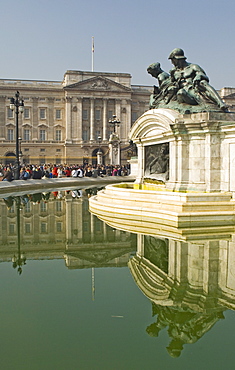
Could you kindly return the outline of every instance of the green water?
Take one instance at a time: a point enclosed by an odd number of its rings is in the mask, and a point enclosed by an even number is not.
[[[87,195],[85,191],[82,198],[72,198],[71,193],[63,193],[61,198],[56,194],[50,194],[49,199],[29,200],[24,206],[20,200],[13,199],[13,206],[7,208],[6,201],[0,199],[1,214],[0,269],[0,325],[1,329],[0,362],[1,369],[161,369],[233,369],[235,358],[234,343],[235,318],[234,311],[222,308],[224,319],[220,319],[195,342],[185,344],[179,358],[172,358],[166,349],[170,341],[167,326],[161,330],[158,337],[152,337],[145,330],[157,320],[157,315],[152,316],[152,304],[137,285],[127,264],[135,255],[138,248],[136,235],[126,233],[111,229],[89,213]],[[152,263],[159,264],[159,259],[152,255]],[[163,270],[167,270],[165,261]],[[150,256],[149,251],[144,257]]]

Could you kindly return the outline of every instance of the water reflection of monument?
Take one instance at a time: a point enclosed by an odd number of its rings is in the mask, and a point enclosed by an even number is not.
[[[147,71],[158,80],[159,86],[155,87],[150,100],[150,109],[135,121],[131,129],[129,137],[138,147],[138,170],[135,184],[109,185],[90,200],[90,211],[112,227],[138,234],[138,243],[137,254],[129,261],[129,267],[138,286],[153,304],[153,315],[157,315],[156,321],[148,326],[147,332],[156,337],[163,328],[167,328],[171,340],[167,349],[173,357],[179,356],[185,344],[197,342],[219,319],[223,318],[223,311],[229,308],[235,309],[235,279],[234,272],[235,250],[234,246],[235,230],[234,174],[235,152],[234,138],[235,128],[235,114],[228,111],[226,106],[209,83],[209,79],[202,68],[196,64],[188,63],[182,49],[177,48],[171,52],[169,58],[174,65],[169,74],[162,70],[159,62],[151,64]]]
[[[138,234],[137,253],[129,262],[129,267],[137,285],[152,303],[152,316],[156,317],[155,321],[149,324],[146,330],[150,336],[158,337],[161,331],[166,327],[170,340],[167,350],[172,357],[180,356],[184,345],[197,342],[205,333],[209,331],[216,322],[224,318],[223,312],[228,309],[235,309],[235,276],[234,271],[235,251],[234,247],[235,233],[228,235],[223,239],[217,239],[216,235],[202,238],[189,235],[181,238],[177,237],[168,239],[163,237],[164,233],[160,237]]]

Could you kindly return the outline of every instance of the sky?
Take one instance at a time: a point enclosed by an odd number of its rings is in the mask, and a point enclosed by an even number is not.
[[[235,0],[199,0],[195,1],[183,0],[115,0],[13,0],[9,2],[0,0],[1,7],[0,22],[0,41],[1,45],[0,74],[0,79],[14,79],[62,81],[64,74],[67,70],[92,71],[92,36],[95,42],[94,63],[94,72],[116,72],[131,73],[133,85],[154,85],[157,81],[145,71],[150,63],[160,62],[163,70],[168,72],[173,67],[168,57],[173,48],[183,48],[188,62],[200,65],[206,72],[210,80],[210,84],[217,89],[224,87],[235,87]]]

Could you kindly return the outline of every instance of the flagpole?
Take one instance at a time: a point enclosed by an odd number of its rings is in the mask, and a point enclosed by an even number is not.
[[[92,36],[92,72],[94,72],[94,36]]]

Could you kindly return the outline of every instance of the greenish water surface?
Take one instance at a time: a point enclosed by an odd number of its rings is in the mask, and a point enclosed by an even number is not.
[[[210,307],[204,305],[201,311],[213,312],[219,307],[220,316],[208,330],[199,325],[200,313],[195,303],[189,306],[184,302],[183,311],[194,318],[198,315],[197,328],[192,328],[191,332],[202,330],[202,335],[191,343],[185,343],[179,357],[174,359],[166,349],[171,341],[168,324],[162,328],[157,337],[151,336],[146,329],[158,319],[159,314],[154,314],[154,310],[164,310],[163,305],[158,306],[141,290],[134,278],[128,261],[135,259],[138,248],[137,235],[114,230],[90,214],[88,210],[89,191],[75,196],[70,192],[51,193],[46,197],[41,194],[38,198],[13,199],[12,205],[0,198],[1,215],[0,268],[0,325],[1,329],[0,358],[0,368],[5,370],[24,369],[92,369],[114,370],[119,369],[215,369],[233,369],[235,360],[234,343],[235,318],[234,311],[225,306],[218,305],[218,293],[213,291],[210,297]],[[146,263],[148,274],[147,283],[153,286],[152,291],[156,288],[153,274],[168,274],[170,267],[168,253],[170,246],[165,240],[154,244],[151,240],[151,254],[149,239],[145,237],[146,253],[141,257]],[[179,296],[182,291],[182,283],[173,306],[178,307],[175,302],[183,301]],[[177,312],[177,327],[182,326],[179,317],[182,307]],[[203,302],[209,298],[202,292]],[[158,255],[159,245],[164,253]],[[232,294],[229,304],[234,305]],[[191,318],[186,326],[193,325]]]

